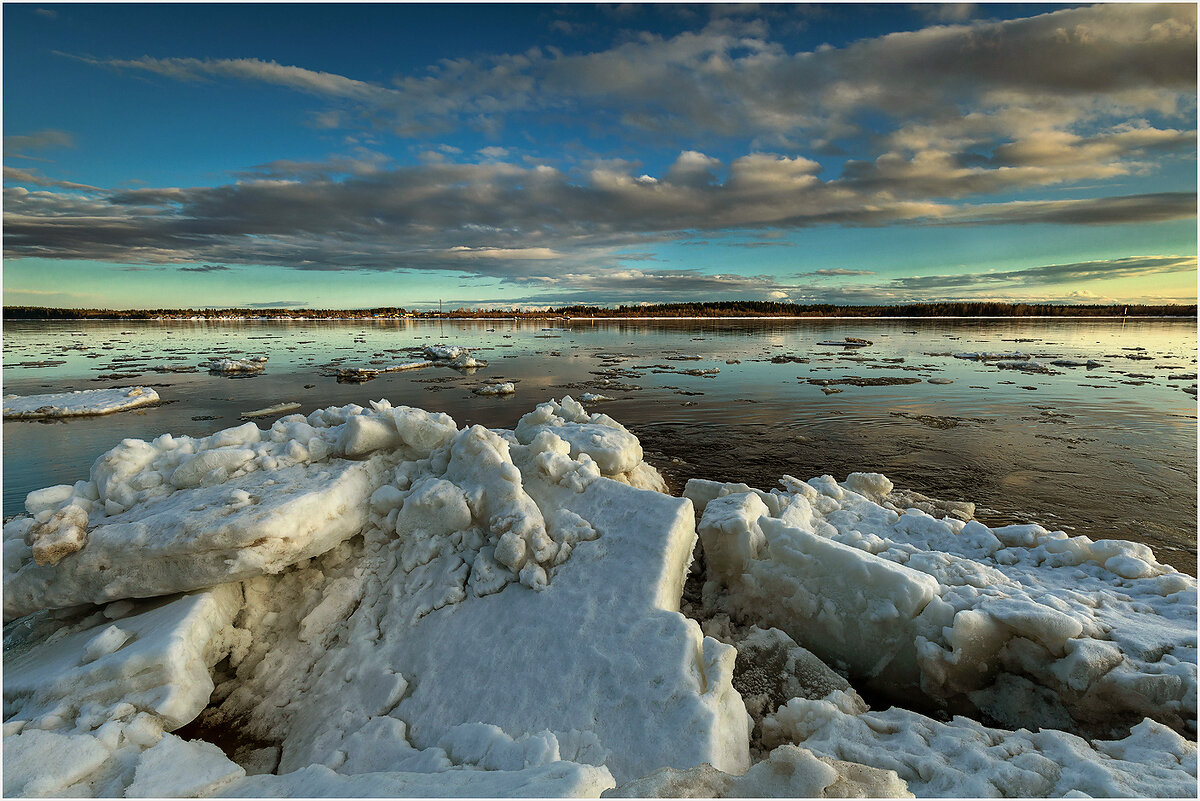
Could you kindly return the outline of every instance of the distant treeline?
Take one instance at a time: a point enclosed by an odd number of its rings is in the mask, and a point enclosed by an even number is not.
[[[799,304],[760,301],[726,301],[717,302],[657,304],[649,306],[621,306],[607,310],[584,306],[565,307],[555,310],[556,314],[578,317],[743,317],[766,316],[830,317],[967,317],[1024,316],[1197,316],[1197,305],[1088,305],[1016,304],[993,302],[943,302],[897,305],[870,305]]]
[[[498,317],[539,319],[554,318],[624,318],[647,317],[661,318],[784,317],[1018,317],[1159,316],[1197,317],[1197,305],[1051,304],[1016,304],[993,302],[942,302],[899,305],[870,305],[798,304],[762,301],[721,301],[606,307],[576,305],[536,311],[516,311],[508,309],[458,309],[444,312],[408,310],[398,307],[380,307],[368,309],[148,309],[144,310],[70,309],[24,306],[4,306],[4,318],[10,320],[53,319],[111,319],[204,318],[211,319],[279,317],[313,318],[493,318]]]
[[[336,318],[355,317],[367,318],[376,317],[396,317],[413,316],[406,309],[397,307],[381,307],[369,309],[344,310],[326,309],[264,309],[258,308],[190,309],[73,309],[24,306],[4,306],[4,319],[129,319],[184,318],[199,317],[217,319],[223,318],[270,317]]]

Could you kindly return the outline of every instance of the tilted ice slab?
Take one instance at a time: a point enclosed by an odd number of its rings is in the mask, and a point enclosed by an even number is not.
[[[897,698],[917,690],[936,704],[955,709],[976,709],[1007,725],[1033,725],[1094,731],[1128,727],[1148,716],[1179,731],[1196,731],[1196,579],[1157,563],[1148,547],[1115,539],[1096,542],[1031,525],[989,528],[976,521],[937,519],[915,509],[898,509],[881,500],[892,484],[877,474],[853,474],[841,485],[828,476],[806,482],[784,477],[784,490],[764,493],[743,486],[691,480],[685,492],[704,513],[699,527],[709,571],[708,599],[741,618],[780,628],[831,665]]]
[[[155,390],[144,387],[104,389],[25,396],[6,396],[3,400],[3,418],[8,419],[32,419],[103,415],[157,403],[161,400]]]
[[[1196,797],[1197,746],[1173,731],[1148,719],[1135,726],[1127,737],[1116,740],[1087,740],[1065,732],[1048,729],[1007,731],[988,727],[962,716],[943,723],[905,709],[893,708],[883,712],[863,712],[854,699],[839,691],[819,700],[796,698],[764,721],[764,741],[768,746],[780,742],[797,744],[823,758],[842,760],[896,773],[917,797],[1061,797],[1069,794],[1099,797]]]
[[[144,711],[158,717],[164,729],[175,729],[194,719],[206,705],[214,687],[209,669],[230,651],[230,627],[244,600],[240,584],[226,584],[164,603],[152,604],[144,612],[127,602],[107,615],[95,612],[73,626],[50,628],[58,622],[50,615],[32,616],[6,629],[4,653],[4,711],[6,727],[17,721],[31,722],[31,728],[69,728],[81,715],[103,721]]]

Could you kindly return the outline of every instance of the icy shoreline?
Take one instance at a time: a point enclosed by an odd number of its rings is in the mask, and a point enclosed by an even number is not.
[[[1068,536],[1033,526],[994,527],[912,508],[882,475],[783,480],[779,491],[697,480],[673,498],[630,431],[566,398],[538,406],[509,431],[458,427],[450,417],[380,401],[285,416],[263,431],[252,422],[208,436],[126,440],[96,461],[87,480],[30,493],[24,516],[4,526],[4,791],[6,795],[570,795],[1024,795],[1195,796],[1196,785],[1196,580],[1158,563],[1145,545]],[[854,688],[906,703],[909,709],[870,710]]]

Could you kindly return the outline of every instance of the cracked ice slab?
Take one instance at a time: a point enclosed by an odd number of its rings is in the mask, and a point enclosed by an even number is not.
[[[384,768],[364,747],[380,731],[398,730],[392,761],[420,762],[427,769],[488,759],[539,737],[553,759],[604,766],[622,781],[666,765],[687,768],[706,762],[737,774],[749,767],[747,714],[731,683],[734,650],[708,637],[676,610],[696,535],[691,502],[606,479],[589,453],[572,456],[572,446],[552,431],[535,431],[523,445],[514,434],[475,427],[457,433],[423,460],[403,462],[371,498],[371,522],[361,542],[347,543],[304,569],[248,581],[245,626],[253,635],[250,651],[223,695],[216,721],[240,721],[259,738],[281,738],[281,773],[320,763],[338,772],[361,773]],[[465,747],[463,726],[490,726],[485,747]]]

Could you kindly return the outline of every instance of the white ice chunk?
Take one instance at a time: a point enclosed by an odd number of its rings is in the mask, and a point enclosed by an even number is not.
[[[1122,741],[1091,741],[1053,729],[1005,731],[986,727],[962,716],[943,723],[901,708],[865,713],[845,707],[843,694],[835,693],[823,700],[794,699],[764,722],[764,743],[793,742],[819,755],[896,772],[918,797],[1059,797],[1071,791],[1097,797],[1196,797],[1196,746],[1170,730],[1146,720]]]
[[[486,385],[473,389],[474,394],[488,396],[503,395],[507,395],[515,393],[516,389],[514,382],[499,383]]]
[[[110,757],[110,752],[94,737],[84,734],[69,734],[30,728],[26,728],[17,734],[3,737],[3,793],[6,798],[63,796],[66,788],[99,768]]]
[[[64,418],[68,417],[102,415],[158,403],[160,399],[156,391],[146,387],[102,389],[26,396],[6,396],[3,400],[3,418],[10,419]]]
[[[638,439],[610,417],[600,414],[588,415],[578,403],[568,396],[560,403],[553,401],[539,405],[536,409],[521,418],[515,430],[518,440],[523,444],[530,444],[541,431],[551,432],[569,444],[571,458],[577,458],[581,452],[591,457],[604,475],[627,473],[635,468],[642,461],[643,453]]]
[[[195,593],[112,624],[104,623],[67,636],[6,646],[4,661],[4,703],[6,719],[73,721],[85,705],[114,709],[123,704],[157,715],[170,730],[190,722],[206,705],[214,687],[208,669],[229,651],[225,633],[242,604],[242,590],[237,584],[229,584],[204,592]]]
[[[378,458],[358,463],[340,461],[328,464],[299,465],[268,472],[260,471],[226,483],[176,492],[104,520],[89,532],[86,546],[54,565],[37,565],[32,558],[18,566],[7,566],[4,587],[5,619],[12,619],[46,607],[57,608],[86,602],[101,603],[128,597],[148,597],[201,588],[278,570],[324,552],[360,531],[367,521],[367,500],[383,478],[384,464]],[[197,458],[227,453],[231,463],[240,462],[250,452],[234,448],[206,451],[177,469],[184,470]],[[235,491],[246,493],[249,503],[231,494]]]
[[[245,775],[245,770],[228,759],[218,747],[200,740],[188,741],[167,734],[155,745],[142,753],[135,772],[134,780],[126,790],[125,796],[129,798],[182,797],[205,797],[214,795]]]

